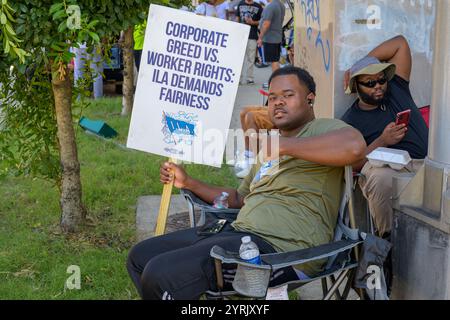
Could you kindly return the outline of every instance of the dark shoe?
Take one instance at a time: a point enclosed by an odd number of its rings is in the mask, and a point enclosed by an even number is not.
[[[254,80],[247,80],[247,84],[250,85],[254,84],[255,83]]]
[[[264,68],[269,66],[269,64],[265,63],[255,63],[255,66],[258,68]]]

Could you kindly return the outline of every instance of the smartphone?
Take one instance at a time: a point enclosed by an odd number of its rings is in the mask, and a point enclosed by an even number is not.
[[[396,121],[395,123],[396,125],[405,124],[405,126],[408,126],[410,118],[411,110],[412,109],[407,109],[407,110],[397,113],[396,117]]]
[[[208,235],[215,234],[221,231],[225,225],[227,221],[226,219],[220,219],[215,221],[214,221],[205,225],[198,230],[197,229],[197,234],[200,235]]]

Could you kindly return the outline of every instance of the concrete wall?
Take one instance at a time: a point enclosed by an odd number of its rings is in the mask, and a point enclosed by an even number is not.
[[[344,72],[356,61],[366,55],[369,51],[380,43],[398,34],[404,35],[409,41],[413,55],[413,67],[411,81],[411,91],[418,106],[429,105],[431,101],[431,94],[432,64],[434,41],[434,32],[436,4],[434,0],[400,0],[396,1],[380,0],[296,0],[295,4],[296,16],[296,64],[307,68],[314,76],[318,85],[318,96],[316,110],[317,116],[334,117],[339,118],[354,100],[354,96],[350,97],[344,95],[342,79]]]

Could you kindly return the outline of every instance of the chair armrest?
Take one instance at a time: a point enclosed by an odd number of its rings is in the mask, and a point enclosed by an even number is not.
[[[180,189],[180,194],[187,200],[191,227],[195,227],[199,225],[203,225],[206,221],[206,213],[210,214],[216,218],[221,219],[223,218],[230,222],[235,220],[238,213],[239,213],[240,209],[226,208],[228,209],[221,209],[215,208],[198,197],[194,193],[189,190],[185,189]],[[197,223],[195,216],[195,209],[196,207],[200,208],[201,214],[200,219]]]
[[[364,242],[361,240],[341,240],[339,241],[333,242],[311,248],[302,249],[294,251],[262,255],[261,258],[264,262],[272,265],[274,269],[284,268],[284,267],[301,264],[330,257],[349,250]]]
[[[235,252],[225,250],[219,246],[215,245],[216,246],[213,246],[210,252],[210,256],[216,259],[220,260],[224,263],[232,263],[239,264],[247,266],[258,269],[265,269],[270,270],[271,266],[267,264],[255,265],[257,264],[248,263],[244,260],[240,258],[239,254]]]
[[[192,192],[190,190],[184,189],[180,189],[180,193],[184,196],[186,200],[195,206],[199,207],[201,209],[206,212],[231,214],[236,213],[236,214],[241,210],[239,209],[232,208],[222,209],[214,208],[213,206],[207,203],[198,197]]]
[[[202,207],[214,208],[212,206],[199,198],[191,191],[186,189],[180,189],[180,194],[184,196],[188,201],[190,201],[197,206]]]
[[[253,267],[259,269],[267,269],[269,268],[278,269],[290,266],[302,264],[312,261],[323,259],[351,249],[364,241],[360,240],[342,240],[340,241],[334,242],[322,245],[316,247],[287,252],[266,254],[261,254],[262,265],[251,264],[247,263],[239,257],[238,253],[227,251],[218,246],[214,246],[210,251],[210,255],[214,258],[218,259],[225,263],[234,263]]]

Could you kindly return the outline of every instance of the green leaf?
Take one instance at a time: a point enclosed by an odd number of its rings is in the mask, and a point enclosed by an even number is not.
[[[64,61],[70,62],[71,60],[75,55],[72,53],[66,50],[63,54],[62,57]]]
[[[14,52],[16,53],[19,58],[21,58],[21,60],[23,60],[26,53],[23,49],[17,47],[13,47]]]
[[[106,19],[103,15],[101,16],[97,16],[98,21],[99,21],[104,24],[106,23]]]
[[[92,29],[93,27],[99,23],[99,22],[98,20],[94,20],[92,21],[88,24],[86,28],[88,29]]]
[[[6,31],[12,36],[15,36],[16,34],[14,30],[12,28],[10,24],[6,24],[5,27],[6,27]]]
[[[5,12],[8,18],[11,22],[15,22],[15,19],[14,18],[9,11],[10,10],[6,10],[3,12]]]
[[[49,12],[50,14],[54,14],[56,11],[60,11],[63,7],[64,3],[57,3],[53,4],[50,8]]]
[[[26,67],[28,67],[24,64],[22,64],[18,66],[18,71],[22,74],[24,74],[26,70]]]
[[[57,12],[53,14],[52,19],[53,20],[57,20],[68,15],[66,14],[65,10],[60,10],[58,11]]]
[[[9,53],[10,49],[9,41],[6,41],[4,45],[4,51],[7,55]]]
[[[27,27],[23,24],[21,24],[16,28],[16,32],[19,34],[23,33],[25,31],[25,27]]]
[[[7,9],[14,12],[14,10],[7,2],[3,5],[5,5]]]
[[[20,8],[23,13],[27,13],[28,11],[28,9],[26,5],[22,4],[18,5],[20,6]]]
[[[6,15],[2,12],[0,16],[0,22],[2,25],[6,25],[7,21],[7,19]]]
[[[97,34],[93,32],[88,32],[90,36],[96,43],[100,42],[100,38],[99,38],[98,34]]]
[[[56,44],[54,42],[51,46],[52,49],[58,52],[61,52],[65,50],[63,49],[59,46]]]
[[[64,20],[59,24],[58,28],[58,32],[60,33],[64,32],[67,28],[67,22],[68,21]]]

